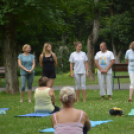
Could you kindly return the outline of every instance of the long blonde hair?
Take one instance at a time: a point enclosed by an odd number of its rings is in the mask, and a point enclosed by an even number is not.
[[[42,53],[43,53],[44,56],[46,52],[46,48],[50,45],[53,46],[49,43],[45,43],[43,49]],[[54,52],[50,51],[51,54],[54,54],[52,53]]]

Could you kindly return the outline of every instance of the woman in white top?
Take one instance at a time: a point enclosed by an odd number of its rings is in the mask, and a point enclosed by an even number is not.
[[[86,53],[81,51],[82,47],[82,43],[80,42],[75,42],[74,45],[75,45],[76,51],[72,53],[71,54],[69,59],[70,65],[71,78],[72,77],[76,78],[75,79],[76,86],[76,90],[77,102],[81,101],[80,100],[80,89],[82,89],[83,98],[83,102],[87,101],[86,100],[86,76],[88,76],[88,66],[87,62],[88,58],[87,59]],[[73,66],[74,68],[74,74],[73,71]]]
[[[127,50],[125,57],[126,61],[127,64],[128,62],[128,71],[130,79],[131,85],[130,83],[129,97],[128,101],[131,102],[132,100],[132,98],[134,90],[134,41],[130,44],[130,48],[131,49]]]

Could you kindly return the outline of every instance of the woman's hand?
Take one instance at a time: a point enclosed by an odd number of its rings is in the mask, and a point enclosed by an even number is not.
[[[30,75],[32,71],[33,70],[26,70],[26,73],[27,71]]]
[[[74,77],[74,73],[71,73],[70,77],[71,75],[72,79]]]

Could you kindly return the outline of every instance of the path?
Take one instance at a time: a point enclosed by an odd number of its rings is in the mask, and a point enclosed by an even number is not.
[[[96,90],[99,89],[99,85],[97,84],[95,85],[87,85],[87,89],[90,90],[94,90],[92,89]],[[129,89],[129,83],[122,83],[121,85],[121,89],[124,90]],[[54,86],[53,89],[55,90],[59,90],[63,87],[65,86]],[[118,84],[115,84],[114,86],[115,88],[114,87],[115,90],[119,89]],[[0,92],[6,89],[4,88],[0,88]],[[33,90],[34,91],[37,87],[33,87],[32,91]],[[76,88],[75,87],[74,85],[70,85],[72,87]],[[66,85],[66,86],[70,86],[68,85]]]

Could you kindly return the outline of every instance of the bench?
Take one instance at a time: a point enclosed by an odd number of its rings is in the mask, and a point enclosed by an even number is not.
[[[1,83],[1,78],[5,78],[5,67],[1,66],[0,67],[0,81]],[[5,84],[4,82],[4,86],[5,88]]]
[[[114,88],[114,79],[117,78],[118,78],[118,80],[119,90],[120,88],[120,80],[119,79],[122,78],[129,78],[129,76],[127,75],[116,75],[116,72],[121,72],[128,71],[128,64],[126,63],[117,63],[119,64],[115,63],[114,62],[112,69],[114,73],[113,78],[113,90]]]

